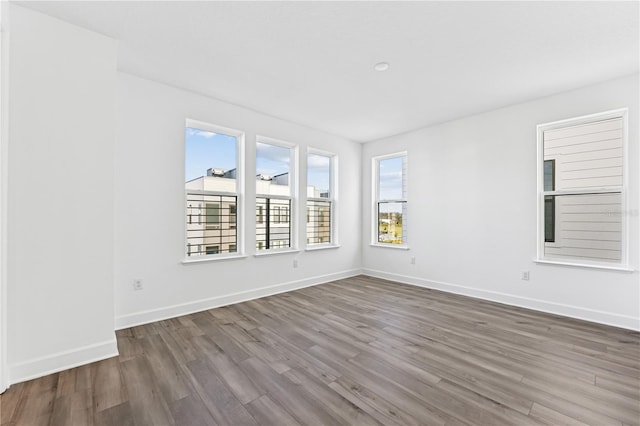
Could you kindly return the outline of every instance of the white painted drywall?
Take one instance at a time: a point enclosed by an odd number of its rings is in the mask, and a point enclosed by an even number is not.
[[[113,328],[113,227],[116,47],[113,40],[11,4],[10,39],[10,56],[8,202],[7,262],[8,266],[8,361],[12,383],[117,353]]]
[[[629,171],[628,214],[630,221],[630,259],[632,267],[639,269],[639,154],[639,78],[638,74],[423,129],[396,137],[365,144],[363,151],[363,268],[370,274],[406,282],[630,328],[640,329],[640,276],[638,272],[630,273],[533,263],[536,246],[536,125],[543,123],[625,107],[629,107]],[[408,252],[371,246],[371,157],[401,150],[408,151]],[[521,271],[531,271],[531,281],[521,281]],[[411,257],[416,257],[416,265],[409,264]]]
[[[7,357],[6,338],[7,325],[6,268],[6,248],[7,202],[6,198],[7,192],[7,172],[8,112],[8,38],[5,30],[8,20],[8,9],[4,4],[0,4],[0,393],[4,392],[9,385],[8,380],[8,368],[6,362]]]
[[[346,140],[209,98],[123,73],[118,73],[117,104],[118,118],[115,169],[115,301],[116,327],[122,327],[168,317],[354,274],[360,272],[360,229],[361,203],[358,195],[361,187],[361,145]],[[338,208],[339,248],[254,257],[255,196],[255,135],[299,144],[300,158],[305,159],[307,147],[336,153],[339,158]],[[184,131],[186,119],[192,119],[245,132],[246,156],[245,229],[247,258],[183,264],[184,254]],[[304,249],[306,210],[298,207],[299,233],[298,246]],[[300,188],[306,187],[306,166],[303,160],[300,165]],[[142,279],[144,290],[133,291],[132,279]],[[298,259],[298,268],[293,267],[293,259]]]

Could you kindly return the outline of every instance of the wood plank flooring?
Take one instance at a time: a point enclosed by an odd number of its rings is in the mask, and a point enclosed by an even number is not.
[[[12,386],[1,398],[1,425],[133,425],[389,425],[640,425],[640,333],[624,330],[361,276],[116,332],[120,356]]]

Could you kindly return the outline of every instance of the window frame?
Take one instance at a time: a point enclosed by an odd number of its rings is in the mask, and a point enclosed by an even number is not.
[[[332,152],[310,147],[307,150],[305,168],[306,173],[305,200],[305,244],[306,250],[318,250],[318,249],[339,247],[337,214],[338,196],[338,155]],[[309,197],[306,195],[308,186],[309,155],[323,156],[329,158],[329,198],[315,197]],[[330,202],[329,215],[329,225],[330,229],[328,242],[311,243],[307,242],[307,228],[309,217],[308,211],[310,202]]]
[[[183,227],[184,233],[183,237],[184,255],[182,262],[184,264],[236,258],[244,258],[245,237],[244,230],[244,194],[245,188],[244,177],[245,155],[245,134],[243,131],[210,123],[192,119],[186,119],[183,129],[192,128],[233,137],[236,139],[236,174],[235,178],[236,192],[189,190],[183,187],[183,208],[184,216]],[[190,217],[188,203],[188,193],[195,194],[221,196],[230,196],[235,197],[236,220],[235,225],[236,239],[235,244],[236,248],[235,252],[211,254],[206,254],[195,256],[190,256],[188,246],[188,225],[190,222]],[[184,155],[187,144],[185,139],[183,150]],[[183,167],[186,167],[186,160],[183,156]],[[184,168],[182,176],[184,182]]]
[[[537,231],[536,235],[537,247],[535,262],[545,264],[552,264],[579,267],[632,271],[629,265],[629,215],[625,213],[628,209],[629,167],[628,142],[628,107],[581,116],[540,124],[536,126],[537,140]],[[556,190],[555,185],[553,191],[545,190],[544,185],[544,132],[549,130],[564,129],[612,119],[622,119],[623,126],[622,147],[622,186],[608,186],[592,189]],[[621,201],[621,257],[620,262],[612,262],[590,261],[586,259],[566,259],[545,257],[545,196],[600,194],[608,194],[611,193],[620,193]],[[557,243],[556,237],[552,245]]]
[[[299,146],[293,143],[273,138],[260,135],[256,135],[255,142],[255,163],[256,169],[253,174],[257,176],[257,160],[258,156],[257,147],[258,143],[266,144],[288,149],[290,150],[289,159],[289,196],[267,194],[259,193],[256,185],[254,204],[254,212],[256,215],[256,221],[254,229],[254,235],[256,243],[254,244],[255,256],[261,256],[267,254],[298,251],[298,223],[297,216],[298,184],[299,175],[298,177]],[[271,224],[266,220],[269,216],[264,208],[261,217],[263,221],[258,221],[258,209],[260,206],[257,200],[261,198],[266,198],[278,200],[289,200],[289,207],[288,211],[289,219],[289,247],[280,247],[258,248],[257,231],[257,225],[261,224],[268,228]],[[278,215],[278,221],[280,221],[280,215]],[[274,221],[273,224],[280,224]]]
[[[372,214],[371,241],[370,245],[374,247],[380,247],[405,250],[409,250],[408,227],[408,203],[409,187],[408,178],[409,164],[408,151],[401,151],[372,157],[372,201],[371,210]],[[403,181],[406,185],[406,189],[403,197],[399,199],[379,199],[380,190],[379,180],[380,174],[380,162],[388,159],[402,157],[404,162],[403,173]],[[380,203],[403,203],[405,212],[403,216],[402,244],[384,243],[379,241],[379,211]]]

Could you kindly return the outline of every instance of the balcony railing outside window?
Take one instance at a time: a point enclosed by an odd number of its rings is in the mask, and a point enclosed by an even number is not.
[[[257,197],[256,202],[256,246],[259,250],[277,248],[287,248],[291,246],[291,222],[290,218],[291,204],[291,200],[269,197]]]
[[[307,200],[307,244],[316,244],[331,243],[331,201]]]
[[[187,245],[186,250],[187,256],[195,256],[237,252],[237,233],[236,229],[237,217],[237,195],[224,195],[203,191],[201,192],[187,192]]]

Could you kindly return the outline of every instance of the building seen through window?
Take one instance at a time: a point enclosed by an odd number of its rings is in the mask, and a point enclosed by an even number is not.
[[[539,240],[539,259],[544,260],[558,260],[584,264],[626,264],[625,245],[626,236],[624,215],[625,171],[625,127],[626,113],[621,110],[539,126],[539,143],[541,148],[539,162],[541,177],[539,184],[540,207],[539,212],[540,229]]]

